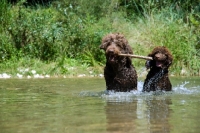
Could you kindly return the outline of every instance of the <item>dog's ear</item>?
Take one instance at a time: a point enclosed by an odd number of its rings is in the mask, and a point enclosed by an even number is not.
[[[167,62],[169,67],[173,62],[173,57],[170,51],[168,51],[167,55],[168,57]]]
[[[132,64],[132,61],[130,57],[125,57],[127,58],[126,63],[126,65],[129,69]]]
[[[106,43],[103,43],[100,45],[100,49],[106,50]]]
[[[130,45],[127,44],[125,47],[125,50],[126,54],[133,54],[133,51]]]
[[[165,64],[165,67],[168,68],[169,68],[172,63],[172,61],[171,60],[167,60]]]
[[[167,59],[165,65],[167,68],[170,67],[173,61],[173,58],[171,52],[167,49],[164,50],[168,51],[164,54],[167,55]]]
[[[148,60],[145,62],[145,66],[148,71],[149,67],[150,69],[152,65],[152,61]]]

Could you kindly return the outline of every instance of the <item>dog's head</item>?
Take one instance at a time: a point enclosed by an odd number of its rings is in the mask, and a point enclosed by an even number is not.
[[[173,58],[171,53],[166,47],[162,46],[158,46],[154,48],[152,52],[147,56],[149,56],[153,58],[153,61],[148,62],[152,64],[150,64],[146,63],[146,67],[148,68],[152,66],[155,66],[161,68],[167,68],[171,65]]]
[[[116,63],[121,59],[125,57],[120,57],[117,55],[122,54],[133,54],[133,52],[130,46],[129,44],[128,46],[128,42],[122,34],[117,33],[115,34],[109,34],[105,36],[102,40],[102,45],[101,43],[100,48],[104,50],[106,55],[107,61],[111,63]]]

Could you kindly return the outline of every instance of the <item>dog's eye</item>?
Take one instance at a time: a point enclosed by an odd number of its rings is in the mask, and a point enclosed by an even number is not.
[[[106,42],[106,47],[110,46],[112,43],[110,42]]]
[[[124,48],[122,44],[121,43],[117,43],[117,46],[123,49]]]
[[[161,51],[157,51],[156,53],[155,51],[155,54],[159,54],[160,52]]]

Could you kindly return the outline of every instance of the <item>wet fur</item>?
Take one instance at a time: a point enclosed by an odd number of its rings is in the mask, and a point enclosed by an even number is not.
[[[151,61],[147,61],[146,64],[145,63],[147,69],[150,69],[144,82],[143,91],[154,91],[159,90],[170,91],[172,90],[172,86],[170,81],[169,79],[168,70],[170,66],[172,63],[173,58],[171,53],[166,47],[162,46],[157,46],[159,47],[155,47],[151,53],[148,56],[152,57],[154,59]],[[150,87],[151,88],[147,87],[147,85],[150,81],[152,77],[156,77],[154,75],[160,71],[163,70],[164,74],[157,82],[153,83],[151,83]],[[161,56],[160,60],[162,60],[162,67],[158,67],[156,64],[156,61],[160,59],[155,58],[157,57],[155,56],[159,54]],[[166,58],[161,58],[164,57]]]
[[[114,33],[116,34],[109,34],[105,36],[102,40],[102,44],[99,47],[105,51],[106,61],[106,65],[104,69],[104,77],[106,82],[106,86],[107,90],[113,90],[119,92],[126,92],[137,89],[137,74],[135,69],[133,65],[132,66],[132,61],[130,57],[126,57],[118,56],[119,53],[126,54],[133,54],[133,53],[132,49],[123,35],[118,33]]]

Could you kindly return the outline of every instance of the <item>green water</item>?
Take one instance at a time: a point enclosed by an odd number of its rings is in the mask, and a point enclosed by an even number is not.
[[[172,78],[173,91],[168,93],[162,93],[158,92],[154,93],[142,93],[141,91],[143,82],[138,82],[138,91],[127,93],[109,93],[105,91],[105,82],[103,78],[82,78],[74,79],[70,78],[62,79],[0,79],[0,133],[170,133],[199,133],[200,129],[200,115],[199,111],[200,105],[200,78],[196,77],[196,78]]]

